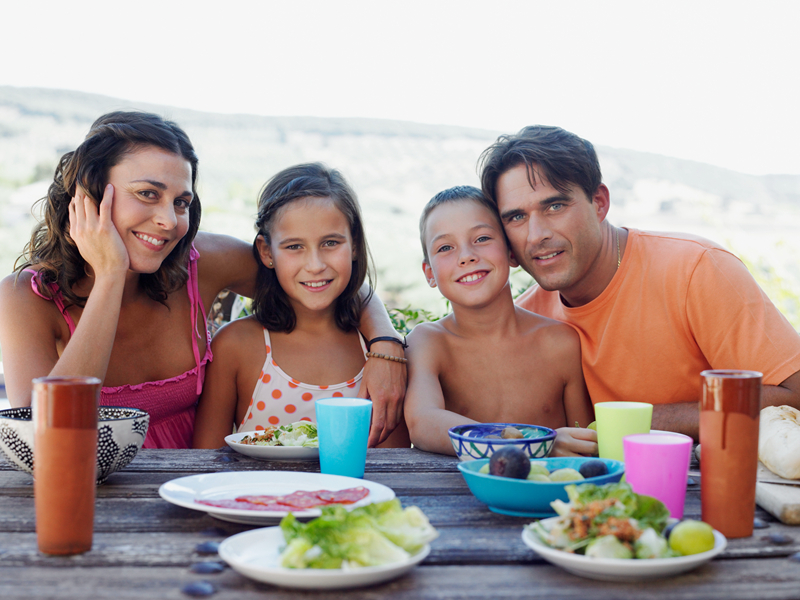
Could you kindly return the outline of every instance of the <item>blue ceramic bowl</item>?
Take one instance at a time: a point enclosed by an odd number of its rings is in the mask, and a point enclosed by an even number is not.
[[[482,423],[456,426],[449,429],[448,433],[457,456],[461,461],[469,461],[486,458],[490,458],[495,451],[503,447],[514,446],[526,453],[528,457],[534,459],[548,456],[553,446],[556,436],[556,432],[549,428],[541,426],[515,423]],[[524,437],[520,439],[498,439],[505,427],[514,427],[520,430]],[[487,436],[498,436],[493,438]]]
[[[624,473],[624,462],[615,460],[584,457],[563,457],[559,458],[549,458],[533,461],[542,464],[551,472],[557,469],[568,468],[579,470],[581,464],[591,460],[599,460],[605,463],[609,470],[608,474],[572,482],[541,482],[509,478],[479,473],[479,469],[490,461],[485,459],[459,463],[458,468],[464,477],[471,492],[493,512],[513,516],[542,518],[556,515],[549,503],[557,499],[567,502],[568,498],[565,488],[567,485],[589,483],[600,485],[619,481]]]

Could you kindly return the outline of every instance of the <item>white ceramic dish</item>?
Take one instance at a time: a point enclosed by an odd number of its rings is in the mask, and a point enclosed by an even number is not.
[[[694,569],[711,560],[725,549],[727,542],[724,535],[714,529],[715,546],[712,550],[699,554],[672,558],[652,559],[604,559],[592,558],[555,549],[547,545],[526,528],[522,534],[522,541],[547,561],[574,574],[585,578],[608,581],[626,582],[643,581],[675,575]]]
[[[230,499],[244,495],[283,495],[298,491],[328,490],[333,491],[362,486],[369,490],[369,494],[357,502],[346,506],[352,508],[392,499],[396,496],[393,490],[381,484],[360,479],[326,474],[279,471],[252,471],[248,472],[235,472],[213,473],[183,477],[164,483],[159,489],[159,495],[166,501],[186,508],[207,512],[210,516],[227,521],[254,525],[271,523],[291,512],[298,518],[308,518],[320,516],[320,508],[286,511],[258,511],[242,509],[231,509],[200,504],[196,500],[215,500]]]
[[[304,461],[319,460],[319,449],[310,447],[274,446],[262,446],[245,444],[239,443],[241,439],[248,435],[258,434],[260,432],[239,432],[225,437],[225,442],[235,451],[248,456],[263,460],[286,461]]]
[[[219,556],[239,573],[254,580],[288,588],[303,589],[340,589],[360,587],[388,581],[404,574],[426,558],[431,549],[427,543],[422,550],[405,561],[377,567],[367,567],[355,569],[287,569],[278,566],[278,557],[285,543],[280,527],[270,527],[242,532],[223,541],[219,548]]]

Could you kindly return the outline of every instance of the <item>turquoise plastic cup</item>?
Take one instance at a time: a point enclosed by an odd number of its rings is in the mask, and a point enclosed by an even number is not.
[[[360,478],[364,476],[368,439],[371,420],[372,402],[366,399],[354,398],[328,398],[316,400],[315,407],[319,443],[320,469],[322,473]]]

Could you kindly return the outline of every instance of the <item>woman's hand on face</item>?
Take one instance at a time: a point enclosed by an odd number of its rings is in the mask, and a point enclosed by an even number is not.
[[[111,218],[114,190],[113,185],[109,184],[105,188],[103,198],[99,206],[99,212],[94,202],[80,186],[76,186],[76,194],[71,201],[69,207],[70,235],[75,242],[82,256],[91,267],[96,277],[126,273],[130,264],[129,255],[122,239]]]

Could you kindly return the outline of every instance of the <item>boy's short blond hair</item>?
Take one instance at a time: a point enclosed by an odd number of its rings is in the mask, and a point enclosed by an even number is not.
[[[462,185],[449,188],[438,193],[429,201],[423,209],[419,224],[420,237],[425,263],[429,263],[429,259],[425,239],[425,228],[428,219],[432,211],[437,207],[443,204],[464,201],[474,201],[484,206],[500,221],[496,206],[487,198],[481,190],[473,186]]]

